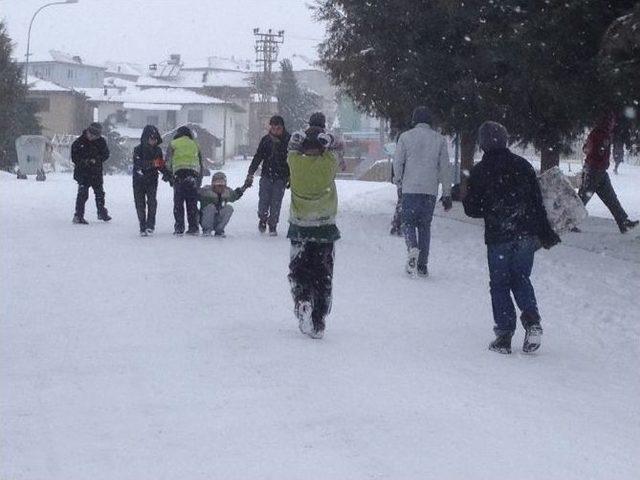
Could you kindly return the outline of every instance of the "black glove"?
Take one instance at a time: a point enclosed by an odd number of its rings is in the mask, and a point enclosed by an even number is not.
[[[447,211],[451,210],[452,206],[452,198],[449,196],[444,196],[446,197],[442,197],[441,201],[445,211]]]
[[[549,249],[561,242],[561,240],[557,233],[552,230],[548,231],[550,232],[545,232],[545,234],[540,236],[539,239],[543,248],[545,249]]]
[[[174,178],[170,171],[165,171],[162,176],[162,180],[168,183],[172,188],[174,184]]]

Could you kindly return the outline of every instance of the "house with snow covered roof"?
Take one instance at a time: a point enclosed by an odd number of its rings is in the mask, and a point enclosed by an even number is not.
[[[42,127],[42,134],[51,137],[56,134],[63,135],[79,135],[92,119],[91,108],[88,104],[83,93],[30,75],[27,80],[28,88],[27,101],[35,105],[36,113]]]
[[[97,111],[98,121],[112,123],[124,136],[138,137],[146,124],[156,125],[162,133],[188,123],[198,124],[206,129],[222,140],[219,154],[228,157],[236,154],[242,145],[246,143],[247,129],[242,121],[245,110],[236,103],[201,94],[189,89],[161,87],[149,88],[140,88],[135,86],[126,88],[122,93],[118,88],[105,87],[101,89],[90,88],[78,89],[88,97],[88,101]]]
[[[87,63],[78,56],[55,50],[49,50],[48,54],[42,55],[36,54],[31,57],[28,66],[28,74],[35,77],[63,86],[71,88],[81,87],[90,88],[97,88],[103,85],[105,70],[104,66]],[[22,69],[25,69],[25,63],[21,62]]]

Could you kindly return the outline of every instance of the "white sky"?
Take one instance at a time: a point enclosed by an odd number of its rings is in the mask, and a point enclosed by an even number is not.
[[[34,21],[31,37],[31,53],[40,56],[46,54],[51,48],[79,55],[88,63],[102,63],[107,60],[136,62],[145,65],[163,60],[171,53],[179,53],[187,60],[203,59],[210,55],[239,57],[255,60],[253,28],[285,30],[285,41],[281,49],[280,59],[295,53],[317,58],[316,47],[324,35],[324,25],[314,22],[308,6],[311,0],[81,0],[76,4],[50,6],[41,11]],[[8,32],[15,44],[14,55],[22,60],[26,51],[28,26],[32,15],[39,7],[53,0],[0,0],[0,18],[4,19]]]

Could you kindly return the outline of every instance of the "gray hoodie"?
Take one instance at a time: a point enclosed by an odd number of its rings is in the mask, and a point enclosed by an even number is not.
[[[398,140],[395,152],[393,165],[394,171],[394,183],[402,188],[402,193],[415,194],[425,194],[437,196],[438,192],[438,185],[442,183],[442,190],[443,196],[450,196],[452,176],[452,169],[450,165],[446,138],[434,130],[427,123],[419,123],[413,128],[401,134]]]

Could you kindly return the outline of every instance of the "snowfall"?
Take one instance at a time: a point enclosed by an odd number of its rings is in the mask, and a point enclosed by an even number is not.
[[[438,207],[432,229],[429,279],[410,279],[404,272],[404,240],[388,235],[396,191],[391,184],[339,180],[339,224],[343,237],[336,245],[333,306],[324,340],[313,340],[298,332],[287,280],[289,245],[285,237],[289,198],[285,196],[279,237],[261,236],[257,230],[257,186],[238,201],[225,238],[173,236],[172,193],[167,184],[160,183],[156,235],[139,238],[130,176],[105,176],[106,203],[114,219],[109,224],[97,221],[92,193],[87,208],[88,226],[71,225],[76,188],[70,173],[50,174],[45,182],[19,181],[7,173],[0,175],[2,310],[0,338],[0,478],[4,480],[289,479],[640,479],[640,229],[621,235],[599,199],[593,198],[581,233],[567,233],[559,247],[537,253],[533,279],[545,328],[542,347],[534,356],[521,354],[522,328],[515,334],[513,355],[501,355],[486,350],[493,333],[482,223],[465,217],[459,204],[448,214]],[[640,167],[623,164],[612,181],[631,218],[640,218]],[[224,167],[232,187],[241,185],[249,163],[235,160]]]

